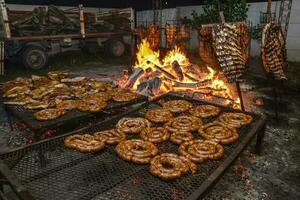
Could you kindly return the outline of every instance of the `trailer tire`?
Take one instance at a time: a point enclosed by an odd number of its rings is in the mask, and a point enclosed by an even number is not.
[[[48,58],[48,53],[42,48],[38,46],[26,46],[21,52],[20,58],[21,60],[21,64],[23,64],[26,68],[30,69],[37,70],[41,69],[47,66],[48,66],[49,56]]]
[[[85,52],[89,53],[90,54],[97,54],[100,50],[100,48],[97,42],[96,41],[94,42],[86,42],[82,48],[82,51]]]
[[[106,53],[111,56],[115,57],[119,57],[123,55],[125,51],[125,45],[121,40],[117,39],[111,39],[107,41],[106,40],[105,47]]]

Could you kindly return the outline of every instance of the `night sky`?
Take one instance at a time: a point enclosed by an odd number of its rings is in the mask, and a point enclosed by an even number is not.
[[[152,0],[7,0],[6,3],[15,4],[43,5],[47,5],[51,4],[61,6],[77,6],[78,4],[82,4],[86,7],[97,7],[102,8],[100,7],[113,8],[121,8],[132,7],[136,9],[137,10],[144,10],[151,9],[152,7]],[[180,6],[197,5],[203,4],[203,0],[163,0],[163,8],[172,8]],[[266,1],[268,0],[248,0],[248,2],[253,2]]]

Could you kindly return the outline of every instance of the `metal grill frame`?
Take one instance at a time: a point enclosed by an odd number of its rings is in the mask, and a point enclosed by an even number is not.
[[[103,110],[97,113],[81,112],[77,110],[73,110],[69,111],[65,114],[57,119],[46,121],[39,121],[34,118],[33,114],[39,110],[27,110],[21,106],[5,105],[4,103],[4,108],[7,114],[7,115],[11,130],[13,130],[12,122],[14,118],[15,119],[26,124],[30,130],[32,130],[34,134],[34,142],[42,140],[41,136],[43,132],[50,129],[65,128],[64,131],[70,131],[66,127],[70,126],[72,127],[78,125],[78,122],[85,124],[93,119],[104,120],[108,116],[114,115],[114,113],[120,111],[120,109],[129,106],[146,101],[147,101],[147,97],[142,95],[138,98],[127,102],[115,102],[112,100],[108,101],[108,106]]]
[[[79,132],[82,133],[88,132],[92,128],[96,126],[101,126],[101,129],[106,129],[113,124],[113,122],[125,116],[133,115],[140,110],[157,103],[161,100],[166,99],[183,99],[188,100],[193,103],[196,102],[213,104],[209,102],[194,100],[189,97],[171,95],[167,94],[153,101],[147,102],[127,113],[123,113],[91,126],[59,136],[42,141],[10,152],[0,155],[0,159],[4,160],[0,162],[0,174],[7,179],[14,191],[20,199],[35,199],[30,194],[26,187],[19,183],[21,177],[15,176],[10,170],[3,170],[4,162],[12,156],[16,157],[17,154],[21,158],[29,152],[37,150],[43,146],[41,145],[48,145],[50,147],[61,141],[68,135],[74,134]],[[193,199],[197,199],[204,196],[230,165],[238,156],[255,135],[257,135],[257,142],[256,147],[257,153],[260,153],[266,120],[266,115],[260,115],[244,112],[253,116],[255,120],[246,130],[249,131],[243,133],[243,138],[240,138],[232,152],[221,162],[217,162],[218,165],[206,178],[192,193],[188,195],[187,199],[191,200]],[[113,190],[123,183],[127,183],[131,175],[137,174],[143,174],[147,168],[142,167],[136,171],[132,171],[130,176],[128,174],[128,179],[125,178],[122,182],[109,189]],[[89,154],[85,155],[85,159],[91,159],[95,157],[105,156],[106,152],[95,155]],[[38,151],[38,155],[41,163],[42,163],[45,151],[48,149]],[[224,111],[241,112],[223,106],[217,105]],[[109,155],[113,149],[109,147],[107,151]],[[14,160],[14,166],[18,164],[19,160]],[[41,179],[47,177],[45,173]],[[20,174],[25,173],[25,177],[27,172],[19,172]],[[176,186],[176,183],[169,182]],[[110,194],[105,191],[104,194]],[[124,162],[120,158],[120,162]],[[109,200],[109,197],[104,198]],[[64,144],[61,142],[60,146]],[[181,177],[184,179],[188,177]],[[82,158],[84,156],[80,154]],[[188,176],[194,176],[193,174]],[[116,157],[116,155],[111,155]],[[128,164],[135,165],[130,163]]]

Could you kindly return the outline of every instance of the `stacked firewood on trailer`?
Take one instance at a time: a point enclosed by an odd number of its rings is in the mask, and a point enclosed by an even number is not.
[[[54,6],[50,5],[47,10],[46,7],[40,7],[34,8],[34,10],[25,16],[17,16],[14,12],[10,13],[11,27],[12,34],[16,36],[44,35],[59,34],[77,33],[80,31],[79,14],[77,13],[68,13]]]
[[[213,25],[213,28],[214,48],[219,65],[229,82],[241,82],[246,66],[249,57],[248,52],[248,45],[250,41],[247,31],[246,25],[243,23],[224,23],[220,24]]]
[[[100,9],[98,13],[96,13],[96,21],[93,17],[93,13],[85,13],[85,24],[86,28],[89,32],[110,31],[114,31],[118,30],[123,31],[131,31],[131,9],[122,9],[102,10]]]
[[[23,36],[46,35],[69,34],[76,34],[80,33],[80,9],[84,9],[82,7],[63,10],[55,6],[51,5],[47,7],[38,7],[34,8],[32,12],[24,11],[8,11],[12,35],[15,36]],[[102,32],[122,30],[125,31],[130,31],[131,27],[131,22],[128,16],[130,13],[114,12],[103,14],[99,16],[93,13],[84,12],[82,11],[84,18],[84,24],[86,32]]]
[[[274,22],[270,22],[266,24],[265,25],[262,32],[262,38],[261,42],[262,56],[263,66],[265,71],[268,75],[272,74],[275,80],[286,80],[287,78],[285,74],[285,70],[287,66],[286,50],[285,45],[285,39],[280,25]]]

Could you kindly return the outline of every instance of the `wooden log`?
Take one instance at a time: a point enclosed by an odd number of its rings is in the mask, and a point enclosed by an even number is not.
[[[178,61],[175,60],[172,64],[172,69],[175,71],[176,75],[180,81],[183,81],[184,78],[182,70],[178,62]]]
[[[160,67],[156,65],[154,67],[168,78],[171,79],[176,80],[176,77],[165,70]]]
[[[149,84],[146,80],[146,82],[141,82],[137,87],[137,91],[138,93],[143,95],[146,96],[151,96],[151,93],[149,89]]]
[[[198,80],[191,76],[187,73],[184,73],[185,76],[189,79],[195,82],[198,82]]]
[[[125,88],[131,88],[137,80],[144,72],[144,70],[142,69],[143,68],[137,67],[129,77],[127,81],[124,85]]]
[[[152,91],[151,92],[154,96],[158,94],[160,91],[160,87],[162,83],[162,80],[159,78],[157,77],[153,79],[149,84],[150,87],[148,88]]]
[[[137,88],[138,93],[142,94],[146,96],[155,96],[160,94],[161,93],[160,88],[163,83],[162,79],[158,77],[156,77],[150,80],[146,80],[146,79],[141,81]]]
[[[177,82],[175,81],[173,85],[175,87],[179,87],[194,88],[209,87],[210,83],[211,85],[211,80],[206,79],[206,80],[200,82],[194,83],[189,83]]]
[[[188,76],[192,77],[196,77],[195,79],[201,80],[203,75],[206,74],[202,72],[198,65],[196,65],[191,63],[189,64],[185,67],[189,70],[187,71],[191,74]]]

